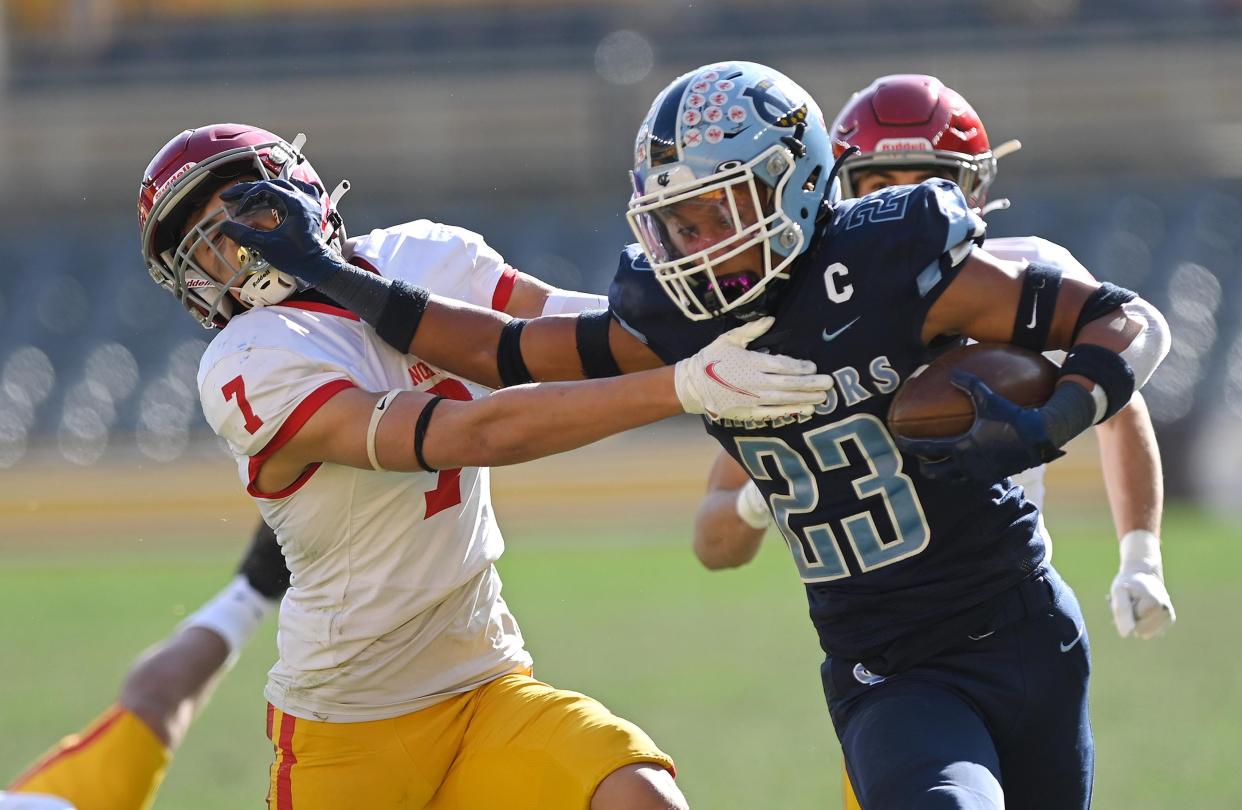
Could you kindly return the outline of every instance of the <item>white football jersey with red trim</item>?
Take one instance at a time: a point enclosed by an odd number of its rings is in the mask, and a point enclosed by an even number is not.
[[[278,661],[269,674],[266,697],[276,708],[295,716],[335,722],[355,722],[388,718],[415,711],[531,663],[516,623],[500,595],[501,583],[493,565],[504,549],[490,502],[488,469],[469,468],[426,473],[379,472],[332,464],[312,465],[296,482],[277,493],[261,493],[254,482],[263,460],[285,444],[324,402],[351,385],[368,391],[423,390],[462,400],[473,396],[466,383],[380,341],[372,328],[341,308],[311,302],[289,301],[235,316],[205,351],[199,370],[200,397],[208,421],[234,453],[243,482],[276,533],[293,577],[279,614]],[[354,252],[376,271],[489,307],[505,283],[507,266],[476,234],[422,221],[374,233],[353,243]]]
[[[1000,259],[1011,261],[1030,261],[1054,266],[1061,270],[1064,277],[1086,280],[1092,280],[1092,275],[1066,248],[1043,238],[1033,236],[986,239],[983,249]],[[1033,502],[1040,510],[1040,530],[1047,543],[1049,559],[1052,551],[1050,537],[1044,525],[1042,515],[1046,493],[1044,477],[1048,465],[1042,465],[1012,476],[1012,480],[1024,488],[1027,499]],[[1051,351],[1044,354],[1058,364],[1064,361],[1065,351]]]

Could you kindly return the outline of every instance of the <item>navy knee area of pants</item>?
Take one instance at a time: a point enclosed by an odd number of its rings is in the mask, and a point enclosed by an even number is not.
[[[852,783],[863,807],[872,810],[894,809],[909,810],[1000,810],[1004,807],[999,759],[989,731],[981,716],[967,700],[943,685],[915,680],[909,680],[875,692],[875,698],[858,707],[842,739]]]
[[[1011,598],[1023,606],[1014,620],[992,630],[989,624],[906,670],[885,677],[872,674],[856,662],[828,658],[821,669],[829,709],[847,761],[850,776],[865,810],[906,810],[910,808],[983,808],[1083,810],[1089,805],[1093,766],[1093,746],[1087,709],[1087,686],[1090,668],[1088,646],[1082,616],[1074,595],[1053,570],[1028,581]]]

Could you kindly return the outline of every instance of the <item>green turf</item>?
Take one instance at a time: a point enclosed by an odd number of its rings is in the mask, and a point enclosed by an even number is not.
[[[617,712],[642,724],[678,761],[680,785],[697,808],[831,808],[839,806],[839,759],[817,678],[817,646],[788,553],[772,537],[754,564],[739,571],[711,574],[698,569],[683,539],[645,526],[595,533],[585,527],[550,534],[547,528],[527,525],[509,532],[510,549],[502,563],[507,598],[523,624],[541,679],[596,695]],[[1165,531],[1167,577],[1180,614],[1175,630],[1156,643],[1117,639],[1103,598],[1117,562],[1107,523],[1094,516],[1052,520],[1058,566],[1081,595],[1094,647],[1093,703],[1098,747],[1097,809],[1237,808],[1242,794],[1242,771],[1235,762],[1242,745],[1242,632],[1235,612],[1236,572],[1242,569],[1242,531],[1175,509]],[[0,568],[0,780],[18,771],[59,735],[77,729],[109,703],[132,657],[222,584],[237,552],[189,537],[183,550],[43,555],[34,547],[0,564]],[[156,808],[259,807],[271,751],[263,735],[262,681],[273,654],[272,627],[267,627],[224,683],[175,761]]]

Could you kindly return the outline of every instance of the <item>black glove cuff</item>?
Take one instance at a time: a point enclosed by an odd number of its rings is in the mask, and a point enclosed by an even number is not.
[[[1093,425],[1096,407],[1094,399],[1087,389],[1075,382],[1065,382],[1058,385],[1050,399],[1039,409],[1051,447],[1041,450],[1054,451]]]
[[[402,353],[409,353],[411,344],[428,303],[430,295],[428,289],[399,280],[393,280],[388,290],[388,296],[378,317],[374,323],[377,335]]]

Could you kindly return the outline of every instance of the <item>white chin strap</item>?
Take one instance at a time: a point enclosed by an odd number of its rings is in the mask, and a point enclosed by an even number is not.
[[[295,277],[278,270],[270,265],[264,264],[261,268],[249,275],[238,291],[241,301],[251,308],[269,306],[281,303],[298,290],[297,281]]]

